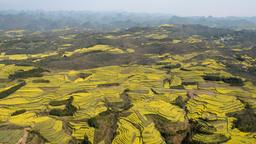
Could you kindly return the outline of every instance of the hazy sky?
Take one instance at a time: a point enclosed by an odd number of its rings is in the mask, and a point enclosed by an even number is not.
[[[256,16],[256,0],[0,0],[0,10],[78,10],[101,11],[120,11],[135,12],[164,13],[182,16],[236,16]]]

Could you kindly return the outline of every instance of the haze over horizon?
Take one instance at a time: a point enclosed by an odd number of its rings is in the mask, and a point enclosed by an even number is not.
[[[254,8],[256,5],[256,1],[254,0],[199,0],[194,0],[190,1],[186,0],[133,0],[87,0],[46,0],[42,1],[36,0],[0,0],[0,10],[34,10],[57,11],[71,11],[69,10],[76,11],[108,11],[115,12],[115,11],[143,13],[155,13],[170,14],[180,16],[212,16],[217,17],[236,16],[240,17],[245,16],[247,17],[256,16],[256,11]]]

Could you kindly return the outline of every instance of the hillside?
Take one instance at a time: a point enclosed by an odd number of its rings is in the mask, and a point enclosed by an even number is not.
[[[197,25],[162,24],[158,26],[145,27],[137,27],[105,32],[95,31],[91,29],[72,28],[54,29],[46,31],[37,31],[21,29],[0,30],[0,143],[12,144],[21,141],[31,144],[47,143],[76,144],[82,143],[101,144],[157,144],[204,143],[208,144],[219,143],[242,144],[246,143],[251,144],[256,143],[256,32],[252,30],[236,30],[220,28],[213,28]]]

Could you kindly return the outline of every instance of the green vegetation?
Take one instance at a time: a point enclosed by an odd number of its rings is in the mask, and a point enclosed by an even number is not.
[[[24,81],[22,82],[21,82],[12,86],[5,88],[0,90],[0,99],[2,99],[12,94],[18,90],[19,89],[26,85],[26,82]]]
[[[15,112],[10,115],[13,116],[25,113],[27,111],[24,109],[16,111]]]
[[[235,127],[244,132],[256,132],[256,126],[255,122],[256,118],[256,113],[255,115],[254,109],[252,109],[249,107],[246,108],[246,109],[240,112],[234,113],[231,115],[233,116],[237,118],[237,119],[234,124]]]
[[[58,101],[51,101],[49,104],[53,106],[65,105],[65,109],[64,110],[60,109],[52,109],[49,113],[50,115],[59,116],[73,116],[74,114],[77,110],[78,109],[74,106],[72,104],[74,98],[72,97],[71,96],[68,100]]]
[[[203,76],[204,80],[213,81],[222,81],[226,83],[228,83],[233,86],[242,86],[244,85],[244,81],[240,78],[234,77],[224,77],[217,74],[208,74]]]
[[[94,116],[92,119],[91,117],[88,121],[88,124],[90,127],[99,128],[99,124],[97,122],[96,118]]]
[[[43,75],[42,73],[47,71],[41,68],[37,68],[35,69],[34,69],[26,71],[18,71],[13,74],[9,75],[8,79],[9,78],[11,80],[19,79],[22,78],[37,77],[42,77]]]
[[[48,80],[41,79],[37,79],[32,81],[34,83],[50,83],[50,81]]]

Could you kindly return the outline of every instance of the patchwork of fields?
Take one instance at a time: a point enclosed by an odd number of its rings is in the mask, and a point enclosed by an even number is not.
[[[202,51],[194,47],[185,47],[190,52],[185,52],[181,49],[176,53],[168,48],[162,52],[152,48],[159,42],[170,45],[180,46],[181,44],[188,45],[201,45],[207,43],[205,39],[197,35],[190,36],[185,39],[178,38],[169,40],[174,25],[165,25],[148,32],[144,35],[141,31],[128,34],[105,34],[101,43],[105,40],[114,41],[112,46],[108,43],[92,45],[84,48],[55,49],[50,52],[24,54],[0,52],[0,60],[0,143],[12,144],[23,140],[30,144],[44,143],[63,144],[73,143],[110,144],[148,144],[211,143],[252,144],[256,143],[256,116],[255,112],[256,106],[256,87],[254,83],[254,77],[251,79],[233,72],[227,65],[228,58],[223,55],[223,58],[219,58],[221,54],[224,44],[214,43],[220,51],[211,48],[210,46]],[[232,61],[234,65],[246,68],[255,66],[255,58],[246,54],[241,54],[242,61]],[[136,45],[118,46],[117,41],[131,37],[147,41],[141,45],[144,49]],[[126,56],[128,61],[118,63],[120,56]],[[91,67],[73,69],[79,63]],[[102,63],[97,63],[92,56],[97,55],[99,59],[103,59]],[[115,61],[110,65],[107,61],[109,54]],[[69,40],[76,36],[61,39]],[[72,65],[66,69],[67,64]],[[63,65],[64,69],[58,69]],[[65,45],[71,48],[72,45]]]
[[[222,65],[213,60],[207,60],[194,67],[191,63],[184,64],[183,70],[176,68],[172,69],[167,75],[165,70],[159,70],[153,67],[162,67],[162,65],[142,66],[137,65],[131,66],[112,66],[86,70],[59,72],[44,72],[43,76],[21,79],[10,82],[2,83],[0,94],[1,97],[0,104],[2,132],[8,126],[11,133],[0,139],[1,142],[7,142],[6,140],[15,138],[18,140],[21,135],[22,128],[31,128],[31,132],[46,141],[52,143],[67,143],[74,139],[82,141],[85,137],[90,143],[103,141],[107,142],[113,139],[113,143],[165,143],[165,140],[172,141],[180,143],[188,131],[189,120],[194,122],[201,129],[197,129],[202,133],[194,134],[192,139],[196,141],[211,141],[217,142],[227,141],[229,142],[243,140],[242,137],[246,137],[247,143],[254,143],[255,139],[252,133],[245,133],[234,127],[235,117],[227,114],[237,112],[244,110],[246,106],[240,100],[247,103],[250,107],[255,107],[256,98],[255,93],[255,87],[249,82],[244,82],[244,86],[232,86],[222,81],[207,81],[202,78],[209,73],[217,74],[232,77],[232,75],[222,70]],[[2,70],[1,81],[9,81],[7,76],[21,70],[28,71],[35,68],[31,67],[10,65],[1,65]],[[161,121],[165,125],[177,125],[177,127],[161,127]],[[170,132],[164,137],[160,134],[166,132]],[[163,61],[173,61],[168,58]],[[25,83],[22,86],[18,87],[21,83]],[[205,65],[211,65],[206,68]]]

